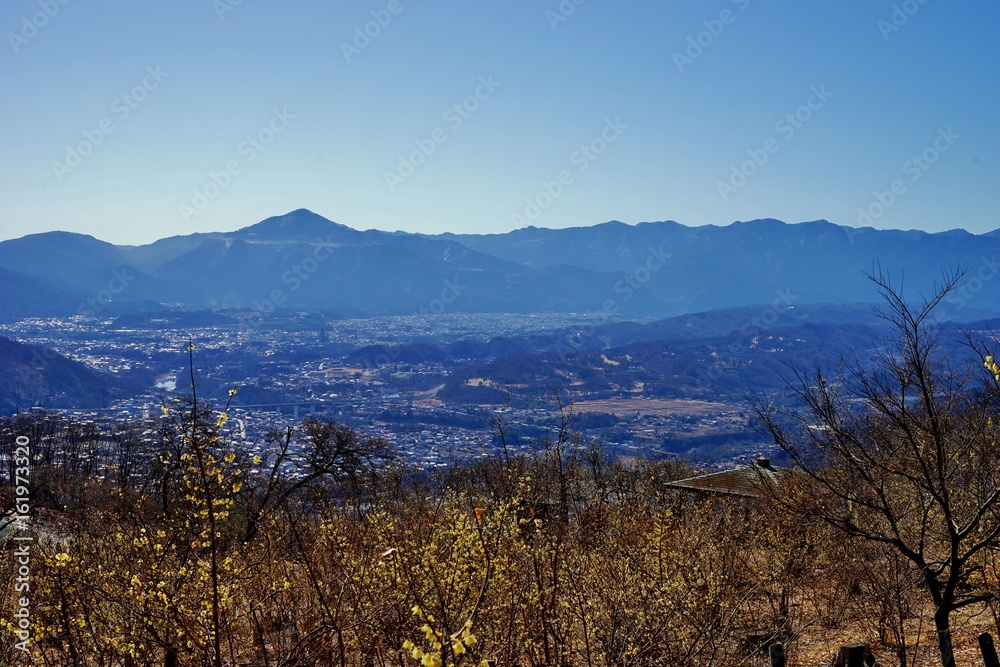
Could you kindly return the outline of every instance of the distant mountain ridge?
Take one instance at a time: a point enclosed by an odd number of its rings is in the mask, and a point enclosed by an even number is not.
[[[970,267],[970,284],[945,304],[949,317],[966,320],[990,315],[1000,306],[1000,291],[982,287],[1000,271],[1000,232],[976,235],[960,230],[938,233],[842,227],[823,220],[792,224],[770,219],[691,227],[672,221],[626,224],[618,221],[564,229],[525,228],[502,234],[417,234],[353,229],[301,208],[237,230],[170,237],[142,246],[118,246],[84,235],[53,231],[0,242],[0,278],[7,289],[0,299],[0,319],[75,314],[106,316],[155,309],[274,309],[284,307],[359,315],[458,312],[598,312],[607,319],[655,318],[756,304],[857,303],[877,300],[865,273],[877,262],[892,274],[905,276],[908,292],[927,292],[943,268]]]

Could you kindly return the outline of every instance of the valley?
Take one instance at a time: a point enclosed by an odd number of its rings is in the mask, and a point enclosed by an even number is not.
[[[302,209],[232,232],[167,238],[145,246],[112,246],[91,237],[55,232],[0,243],[0,271],[16,272],[0,298],[7,301],[0,336],[6,337],[4,382],[0,383],[0,409],[98,410],[127,419],[156,413],[160,406],[190,392],[187,344],[195,343],[194,369],[198,395],[222,405],[236,386],[233,408],[250,435],[297,423],[307,414],[331,417],[388,440],[412,461],[428,466],[497,452],[498,423],[504,422],[509,446],[530,450],[568,414],[582,446],[599,446],[616,455],[675,456],[713,464],[737,464],[770,447],[752,420],[748,401],[763,392],[783,401],[793,369],[835,369],[842,359],[873,359],[886,326],[869,304],[877,296],[863,273],[876,237],[889,263],[919,267],[907,274],[908,285],[930,285],[941,268],[926,257],[969,263],[1000,242],[991,235],[851,230],[820,221],[793,225],[767,220],[692,229],[675,223],[607,224],[563,230],[528,228],[500,235],[422,235],[355,230]],[[998,299],[978,274],[943,306],[939,320],[958,355],[962,330],[993,331],[988,315]]]

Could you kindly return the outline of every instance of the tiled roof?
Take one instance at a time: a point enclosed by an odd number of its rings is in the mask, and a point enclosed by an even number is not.
[[[771,466],[769,459],[759,457],[753,464],[724,471],[701,475],[670,482],[666,486],[692,491],[714,493],[747,497],[761,497],[762,483],[777,483],[779,478],[788,470]]]

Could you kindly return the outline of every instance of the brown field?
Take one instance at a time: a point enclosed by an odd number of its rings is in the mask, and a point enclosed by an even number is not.
[[[681,399],[612,398],[608,399],[574,402],[573,407],[576,412],[595,412],[610,413],[620,416],[631,415],[638,412],[643,415],[655,415],[659,416],[672,415],[707,414],[712,413],[740,411],[740,408],[726,404],[713,402]]]
[[[416,406],[428,408],[441,406],[443,403],[437,396],[438,392],[446,386],[444,384],[440,384],[426,391],[413,393],[411,398],[413,405]]]

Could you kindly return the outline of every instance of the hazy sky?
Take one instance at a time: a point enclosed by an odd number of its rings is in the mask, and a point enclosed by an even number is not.
[[[988,231],[1000,226],[997,214],[1000,2],[930,0],[707,0],[699,2],[609,2],[605,0],[345,0],[340,2],[243,0],[6,0],[0,4],[2,107],[0,134],[0,239],[56,229],[88,233],[116,243],[144,243],[167,235],[232,230],[303,206],[351,227],[422,232],[503,232],[528,224],[551,227],[672,219],[693,226],[772,216],[790,222],[824,218],[844,225],[862,222],[881,228]]]

